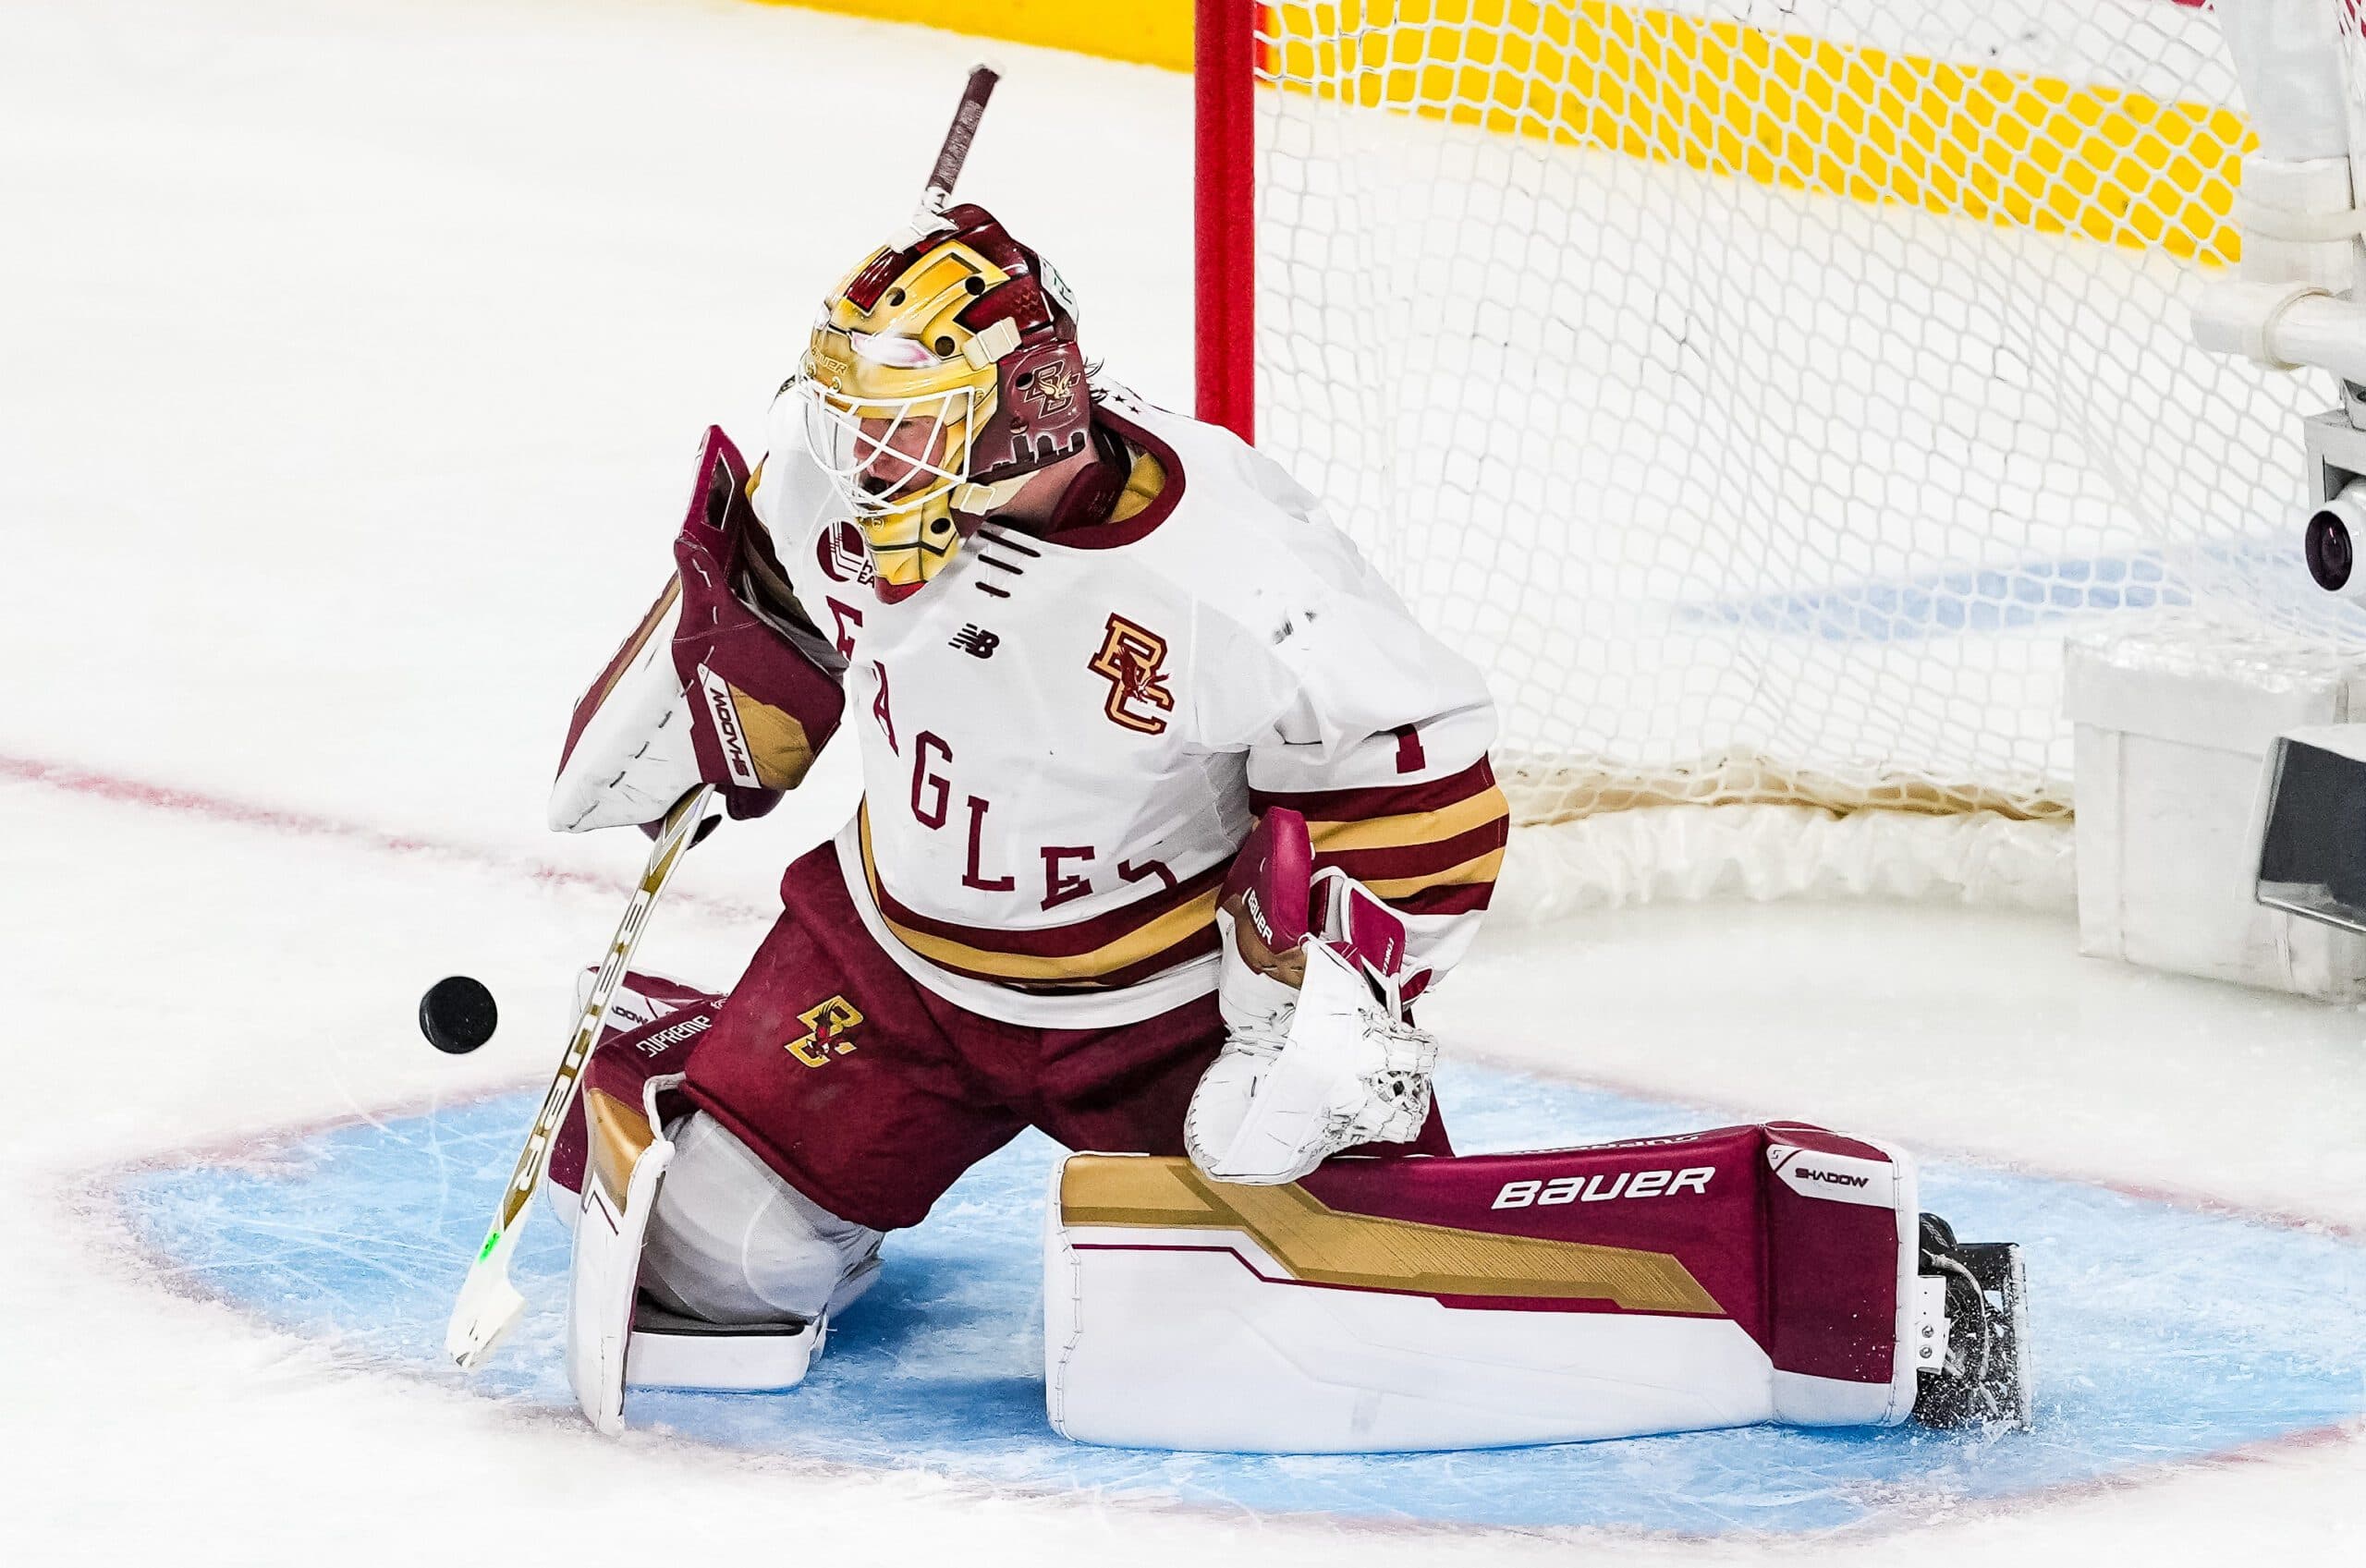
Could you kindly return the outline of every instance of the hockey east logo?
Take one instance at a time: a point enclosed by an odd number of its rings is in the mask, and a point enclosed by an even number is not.
[[[747,788],[761,787],[743,726],[729,685],[702,662],[698,669],[699,685],[709,714],[718,749],[733,783]]]
[[[1616,1173],[1606,1177],[1600,1172],[1592,1175],[1513,1181],[1503,1185],[1489,1207],[1494,1210],[1618,1200],[1673,1197],[1686,1191],[1705,1196],[1715,1167],[1692,1167],[1677,1170],[1661,1169]]]
[[[871,583],[876,574],[863,535],[853,521],[841,519],[821,531],[816,540],[816,560],[822,571],[834,581],[860,585]]]

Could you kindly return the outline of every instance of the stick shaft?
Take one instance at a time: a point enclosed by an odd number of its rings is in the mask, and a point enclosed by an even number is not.
[[[981,64],[972,67],[960,101],[928,179],[922,201],[922,211],[932,216],[944,212],[973,143],[978,126],[999,77],[993,67]]]
[[[713,786],[702,784],[683,796],[663,820],[641,877],[627,905],[551,1084],[458,1296],[447,1331],[446,1349],[464,1366],[472,1366],[506,1332],[523,1301],[507,1283],[508,1261],[527,1209],[545,1176],[552,1142],[574,1094],[581,1069],[610,1010],[614,995],[646,928],[648,915],[693,841]]]

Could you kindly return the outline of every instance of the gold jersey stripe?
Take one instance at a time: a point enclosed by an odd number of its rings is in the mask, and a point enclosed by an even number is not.
[[[1077,954],[1046,956],[1007,953],[972,945],[912,928],[896,920],[887,910],[883,887],[875,868],[866,805],[857,815],[866,880],[882,919],[902,943],[932,961],[1002,979],[1082,983],[1132,966],[1182,942],[1213,921],[1221,890],[1214,887],[1189,902],[1175,907],[1101,946]]]
[[[1318,853],[1342,853],[1367,849],[1404,847],[1448,839],[1508,816],[1508,805],[1500,789],[1491,786],[1463,800],[1433,810],[1349,820],[1308,822],[1314,850]]]
[[[1602,1300],[1628,1310],[1725,1317],[1724,1310],[1677,1257],[1665,1253],[1531,1236],[1505,1234],[1332,1210],[1300,1185],[1263,1186],[1210,1183],[1183,1159],[1079,1155],[1065,1162],[1060,1185],[1062,1221],[1070,1227],[1236,1231],[1247,1235],[1295,1279],[1315,1283],[1461,1297]]]
[[[1385,899],[1404,897],[1430,888],[1480,883],[1495,881],[1499,873],[1506,850],[1500,848],[1437,872],[1416,876],[1366,881],[1364,885],[1376,896]]]

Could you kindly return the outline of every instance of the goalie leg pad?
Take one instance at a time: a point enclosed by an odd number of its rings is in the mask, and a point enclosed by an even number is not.
[[[627,1355],[626,1383],[630,1388],[656,1388],[713,1392],[779,1392],[799,1385],[821,1353],[826,1335],[827,1317],[803,1322],[720,1326],[665,1312],[643,1299],[636,1312]]]
[[[652,1079],[639,1105],[618,1098],[598,1084],[586,1084],[579,1098],[584,1115],[588,1151],[571,1257],[566,1338],[566,1364],[569,1383],[586,1417],[604,1435],[622,1433],[627,1368],[643,1241],[658,1186],[675,1149],[656,1130],[655,1099],[667,1081]]]
[[[1550,1152],[1391,1161],[1337,1159],[1290,1186],[1249,1186],[1211,1180],[1184,1161],[1079,1155],[1064,1162],[1046,1211],[1046,1386],[1052,1425],[1075,1440],[1130,1446],[1240,1452],[1393,1452],[1566,1441],[1784,1421],[1812,1425],[1890,1424],[1907,1416],[1916,1388],[1915,1357],[1902,1352],[1918,1322],[1913,1166],[1895,1152],[1794,1123]]]
[[[700,1112],[675,1128],[673,1164],[657,1199],[643,1261],[642,1288],[665,1311],[716,1325],[757,1325],[839,1314],[868,1290],[876,1276],[883,1233],[840,1219],[790,1185],[716,1120]]]
[[[678,1124],[672,1138],[657,1131],[660,1100],[679,1084],[678,1076],[656,1076],[644,1082],[639,1107],[591,1082],[580,1099],[588,1149],[570,1271],[567,1343],[568,1380],[588,1419],[604,1434],[621,1433],[627,1386],[729,1392],[778,1392],[800,1383],[824,1342],[829,1315],[862,1295],[876,1275],[879,1234],[835,1220],[780,1183],[720,1125],[699,1114]],[[727,1236],[738,1242],[728,1261],[715,1244]]]
[[[584,1066],[580,1082],[602,1087],[611,1097],[628,1105],[640,1103],[648,1079],[664,1076],[678,1083],[693,1050],[713,1024],[720,997],[664,978],[628,970],[614,994],[608,1022]],[[589,1150],[584,1096],[579,1091],[567,1107],[553,1139],[543,1195],[552,1210],[571,1232],[582,1209]],[[680,1116],[687,1104],[670,1089],[657,1107],[661,1124]],[[579,1015],[592,978],[588,970],[576,986],[575,1013]]]

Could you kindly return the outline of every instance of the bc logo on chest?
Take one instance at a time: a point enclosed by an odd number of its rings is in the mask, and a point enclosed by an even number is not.
[[[1103,642],[1087,667],[1108,682],[1111,688],[1104,707],[1105,717],[1121,727],[1153,735],[1165,732],[1175,702],[1163,669],[1169,650],[1165,638],[1113,612],[1107,618]]]
[[[885,660],[870,662],[875,693],[872,714],[891,755],[906,756],[901,738],[910,739],[908,806],[912,821],[932,833],[945,829],[956,817],[966,819],[966,857],[959,886],[973,892],[1016,893],[1021,867],[1042,871],[1041,908],[1048,910],[1094,893],[1105,870],[1124,883],[1153,879],[1171,891],[1177,885],[1172,872],[1156,857],[1117,858],[1092,844],[1011,844],[988,826],[997,794],[1023,792],[1034,780],[1031,773],[1014,772],[1007,760],[971,775],[959,760],[954,742],[931,727],[899,737]],[[1083,665],[1109,685],[1101,711],[1109,722],[1132,734],[1154,736],[1167,732],[1176,702],[1165,666],[1169,651],[1168,638],[1118,614],[1106,615],[1099,643]],[[1025,642],[979,624],[966,623],[945,644],[982,662],[1003,647],[1024,653]],[[1079,738],[1093,720],[1079,707],[1073,719],[1058,714],[1047,727],[1076,726],[1068,732]],[[987,666],[1015,681],[1026,679],[1023,659]],[[1057,748],[1059,735],[1030,734],[1029,744],[1047,751]]]

